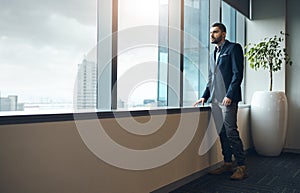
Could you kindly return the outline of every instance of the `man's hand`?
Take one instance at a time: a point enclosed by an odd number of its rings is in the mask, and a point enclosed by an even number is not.
[[[232,100],[230,98],[226,97],[225,96],[222,102],[222,105],[227,106],[229,106],[231,104]]]
[[[195,102],[193,106],[195,107],[199,105],[201,103],[203,107],[204,105],[205,99],[203,98],[201,98]]]

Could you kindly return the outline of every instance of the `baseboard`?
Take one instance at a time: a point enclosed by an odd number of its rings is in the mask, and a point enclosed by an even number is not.
[[[170,192],[184,185],[197,179],[198,178],[203,176],[207,174],[208,172],[209,171],[218,167],[224,162],[222,161],[218,163],[204,169],[188,176],[181,179],[165,186],[151,192],[149,193],[165,193]]]
[[[283,148],[282,152],[285,153],[293,153],[300,154],[300,149],[287,148]],[[246,154],[252,153],[256,153],[257,154],[256,150],[254,149],[256,148],[251,148],[247,150],[245,150]]]
[[[283,152],[294,153],[300,154],[300,149],[284,148],[283,151]]]

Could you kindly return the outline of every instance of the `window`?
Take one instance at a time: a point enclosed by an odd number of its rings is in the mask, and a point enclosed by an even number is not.
[[[31,1],[17,0],[15,1],[6,1],[0,5],[0,21],[1,25],[0,36],[0,108],[1,114],[30,114],[72,112],[73,104],[74,89],[77,73],[81,65],[87,64],[87,69],[86,73],[90,73],[89,68],[93,68],[94,64],[90,64],[90,61],[86,61],[85,57],[96,44],[97,31],[96,24],[97,13],[96,6],[96,0],[88,1],[81,0],[79,1],[61,0],[57,1]],[[94,93],[88,95],[94,99]],[[89,88],[90,81],[85,85]],[[85,103],[84,97],[82,102]]]
[[[115,83],[117,88],[117,109],[122,109],[146,107],[157,107],[163,103],[158,104],[158,87],[160,90],[160,97],[165,94],[164,91],[165,82],[158,82],[158,75],[160,74],[161,79],[164,74],[164,66],[166,63],[167,55],[166,50],[167,47],[159,44],[167,42],[167,34],[160,25],[165,25],[168,21],[163,17],[167,16],[167,1],[157,0],[118,0],[118,32],[117,45],[118,49],[117,56],[117,82]]]
[[[161,1],[159,9],[159,29],[158,33],[159,37],[158,58],[158,86],[157,101],[157,105],[158,107],[167,106],[167,100],[168,78],[167,73],[168,75],[168,45],[169,41],[168,20],[168,14],[169,16],[168,8],[169,8],[167,0],[163,1]]]
[[[204,90],[206,85],[207,71],[209,56],[209,0],[184,0],[184,54],[183,67],[184,65],[183,74],[183,106],[191,106],[200,96]]]

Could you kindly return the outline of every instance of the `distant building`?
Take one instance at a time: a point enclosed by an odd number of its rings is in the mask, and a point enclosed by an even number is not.
[[[97,67],[95,62],[89,61],[85,59],[84,59],[81,64],[78,65],[77,83],[76,94],[76,101],[75,101],[77,110],[78,109],[85,109],[87,110],[96,109],[97,91]]]
[[[10,95],[7,97],[0,97],[0,111],[20,111],[24,110],[24,105],[19,103],[18,102],[18,96],[16,95]]]
[[[9,95],[8,98],[10,101],[10,108],[12,111],[16,111],[18,108],[18,96],[14,95]]]
[[[7,98],[1,97],[0,100],[0,111],[12,111],[11,108],[11,102],[9,98]]]

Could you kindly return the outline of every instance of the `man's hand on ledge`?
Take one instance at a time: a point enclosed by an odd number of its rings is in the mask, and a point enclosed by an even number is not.
[[[200,99],[196,101],[193,105],[195,107],[199,105],[201,103],[203,107],[204,105],[205,99],[204,98],[200,98]]]

